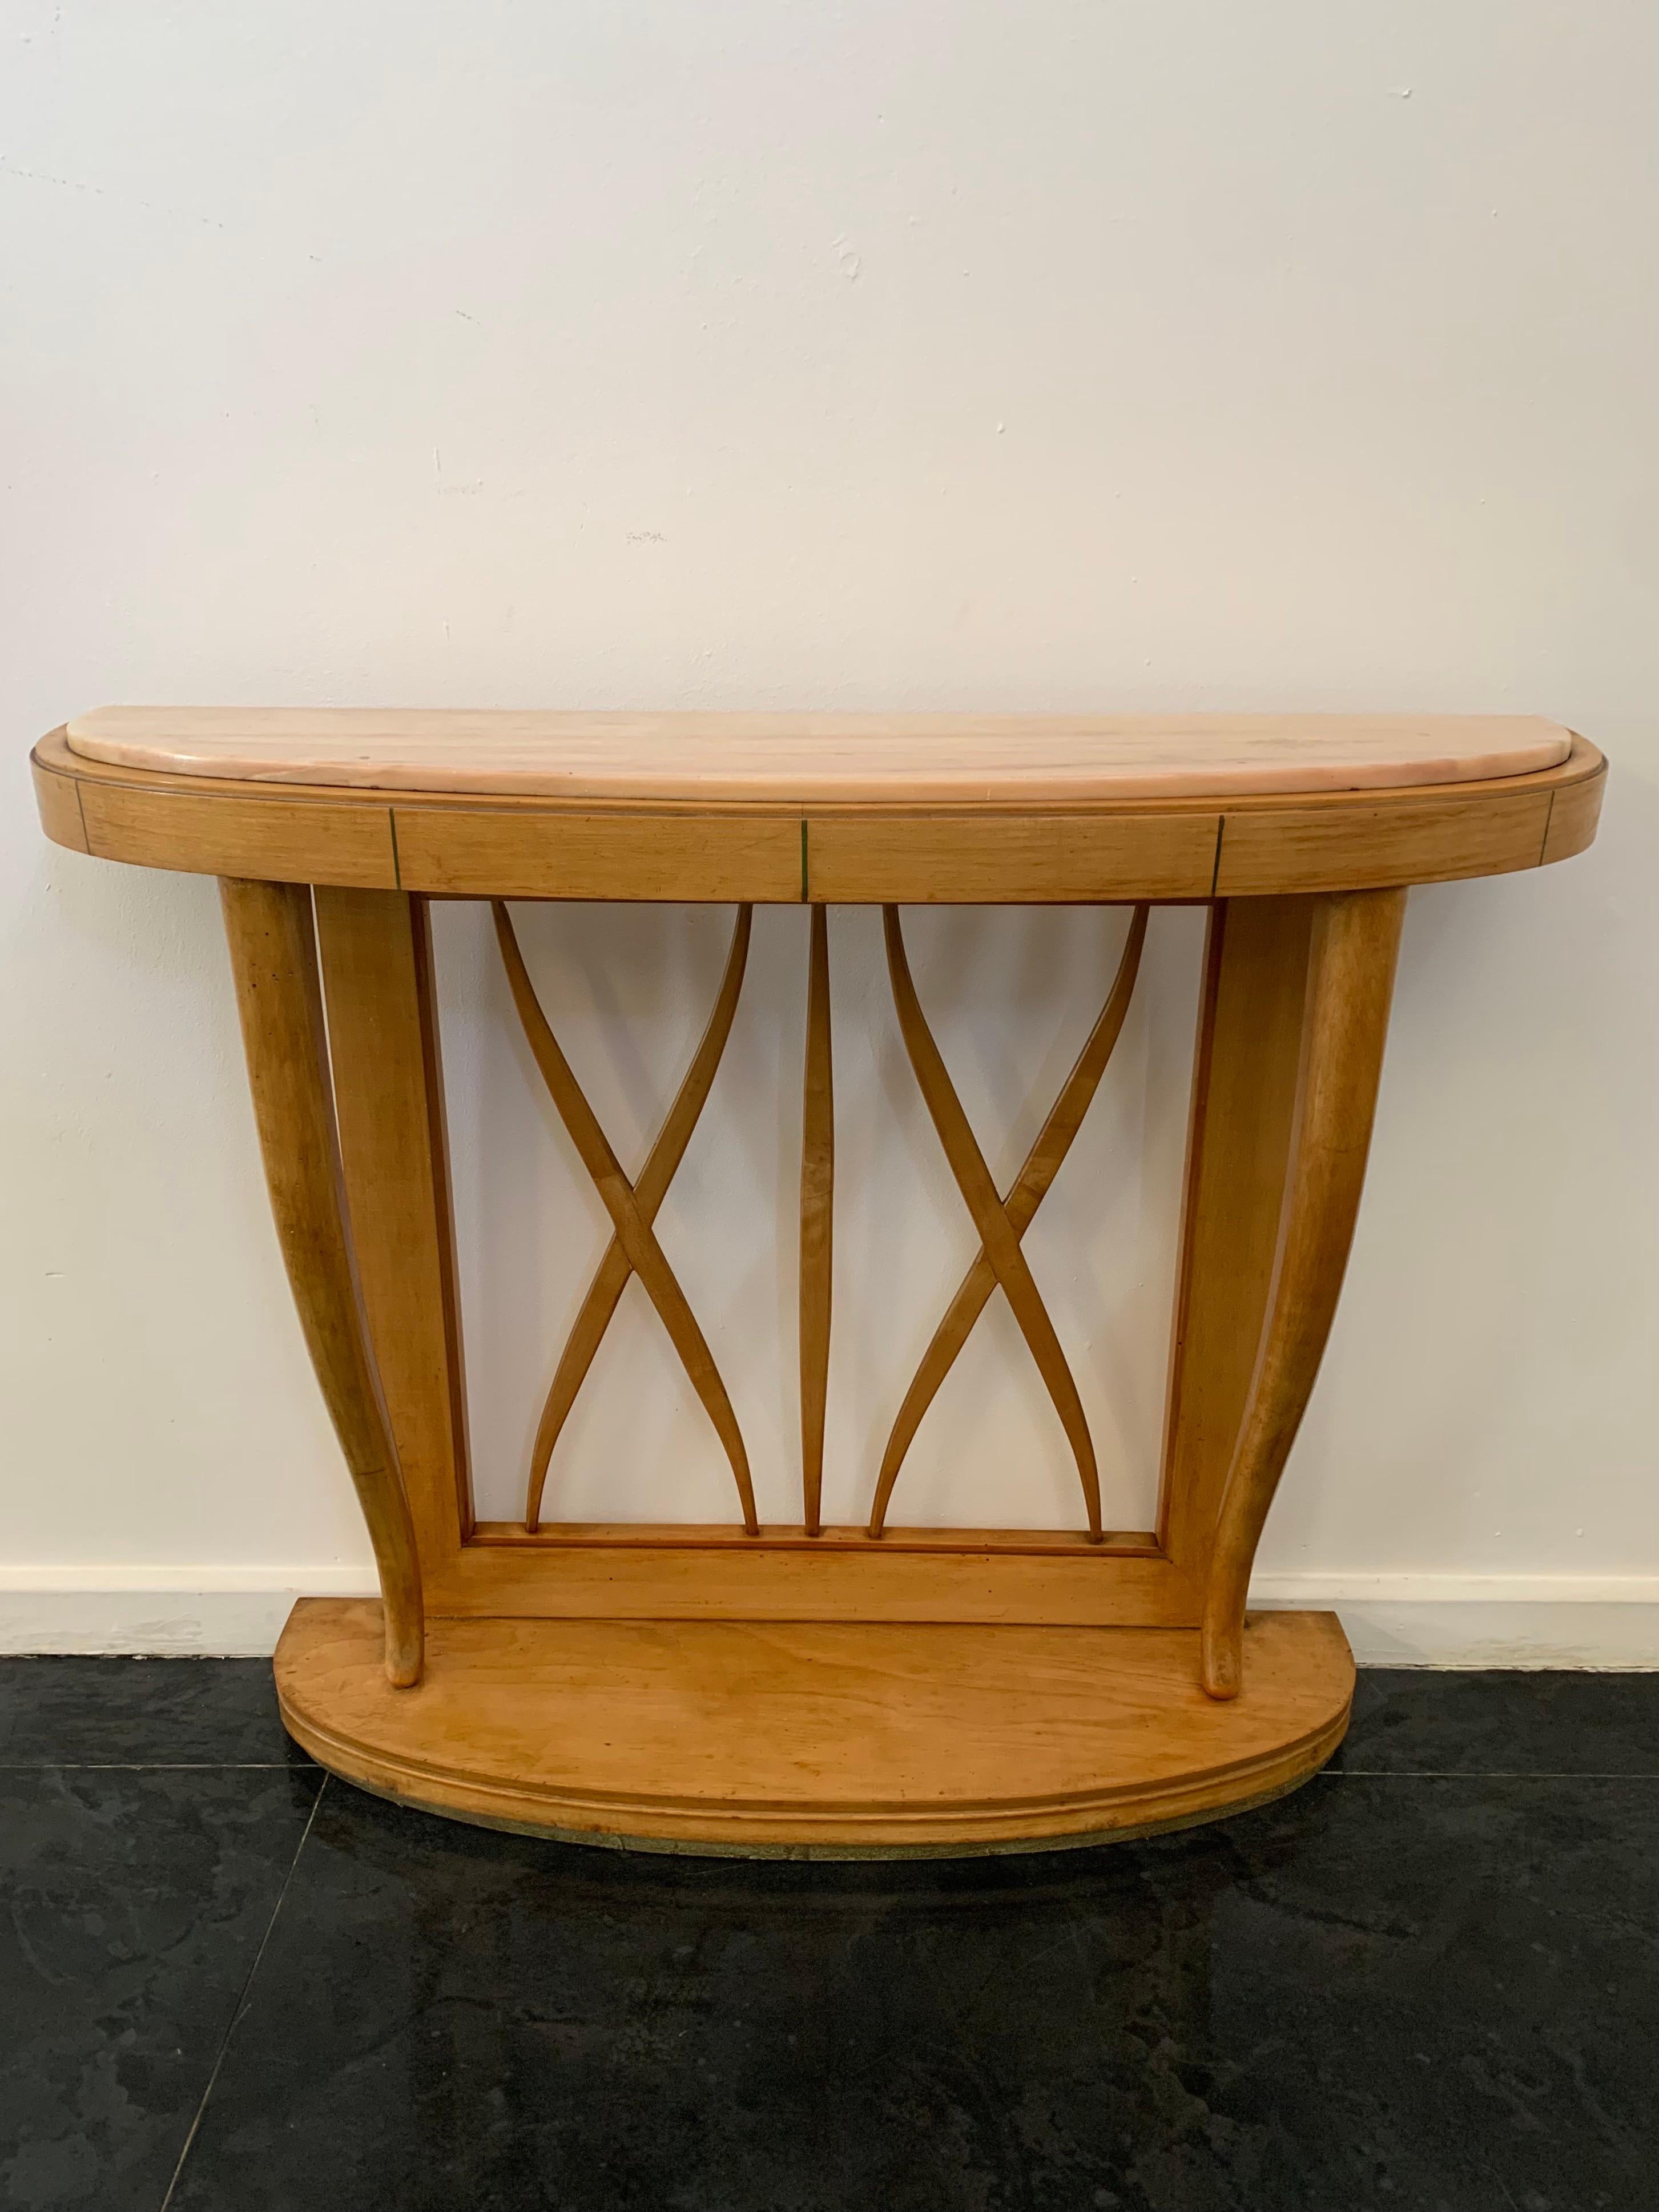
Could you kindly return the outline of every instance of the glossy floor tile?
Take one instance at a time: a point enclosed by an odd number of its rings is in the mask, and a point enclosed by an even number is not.
[[[1659,2142],[1648,2103],[1659,2035],[1659,1783],[1336,1778],[1217,1830],[1102,1851],[918,1867],[761,1867],[590,1854],[477,1835],[431,1836],[422,1819],[331,1784],[175,2201],[216,2212],[295,2206],[311,2185],[335,2208],[708,2208],[709,2212],[1132,2208],[1647,2204]]]
[[[1339,1770],[1419,1773],[1468,1773],[1659,1775],[1659,1674],[1550,1671],[1489,1673],[1368,1668],[1359,1671],[1348,1735],[1332,1764]]]
[[[159,1765],[307,1764],[308,1757],[285,1735],[278,1713],[269,1660],[155,1660],[0,1656],[0,1766],[118,1764]]]
[[[267,1676],[191,1662],[0,1664],[4,1921],[0,1923],[0,2206],[180,2212],[1335,2212],[1388,2206],[1431,2212],[1646,2212],[1659,2166],[1659,1676],[1372,1674],[1363,1676],[1352,1734],[1334,1768],[1287,1800],[1215,1828],[1108,1850],[949,1863],[805,1866],[625,1856],[493,1835],[386,1806],[307,1767],[262,1765]],[[27,1767],[58,1744],[67,1765]]]
[[[321,1781],[316,1769],[257,1771],[59,1770],[0,1772],[0,2206],[155,2212],[166,2192],[303,1836]]]

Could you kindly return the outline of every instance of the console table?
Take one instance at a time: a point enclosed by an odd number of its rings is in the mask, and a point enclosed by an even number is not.
[[[718,715],[107,708],[53,731],[33,757],[46,834],[93,857],[218,876],[270,1197],[301,1323],[372,1539],[380,1600],[299,1601],[275,1658],[284,1722],[321,1763],[358,1784],[443,1814],[580,1840],[678,1850],[874,1856],[1047,1848],[1207,1820],[1291,1789],[1327,1759],[1346,1727],[1353,1662],[1334,1614],[1245,1611],[1251,1560],[1320,1362],[1346,1265],[1369,1143],[1407,886],[1533,868],[1581,852],[1595,836],[1606,764],[1583,738],[1532,718]],[[518,1523],[479,1521],[471,1503],[428,903],[489,900],[514,1000],[544,1080],[611,1224],[542,1414]],[[1153,1530],[1103,1528],[1095,1454],[1072,1371],[1021,1244],[1087,1110],[1128,1007],[1150,906],[1208,908],[1159,1505]],[[866,1524],[825,1527],[818,1510],[830,1339],[835,1127],[827,907],[880,904],[895,1005],[915,1078],[980,1244],[870,1470]],[[755,903],[811,907],[799,1218],[799,1522],[760,1527],[743,1437],[714,1353],[653,1224],[714,1082],[741,988]],[[999,1191],[931,1031],[906,958],[902,907],[935,902],[1111,902],[1134,911],[1098,1020],[1017,1177]],[[729,957],[702,1040],[645,1162],[620,1164],[535,996],[507,902],[556,899],[720,902],[736,908]],[[543,1518],[543,1485],[563,1425],[626,1283],[637,1274],[731,1462],[731,1525],[564,1525]],[[1077,1465],[1077,1525],[1041,1532],[906,1527],[894,1513],[908,1446],[988,1301],[1002,1292],[1047,1388]]]

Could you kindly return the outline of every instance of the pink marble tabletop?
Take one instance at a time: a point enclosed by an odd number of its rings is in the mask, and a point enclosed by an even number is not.
[[[75,718],[66,726],[70,749],[88,761],[195,776],[380,789],[611,799],[1029,802],[1322,792],[1447,783],[1538,772],[1567,758],[1571,732],[1539,717],[1413,714],[1054,715],[767,713],[737,714],[109,706]]]

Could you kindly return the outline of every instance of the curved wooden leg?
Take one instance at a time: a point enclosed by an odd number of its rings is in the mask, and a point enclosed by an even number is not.
[[[834,1146],[834,1109],[827,909],[821,904],[811,908],[807,1036],[804,1083],[799,1248],[799,1337],[804,1522],[807,1535],[821,1534],[821,1492],[832,1304]]]
[[[392,1684],[405,1687],[419,1680],[423,1657],[423,1606],[411,1518],[368,1340],[349,1237],[327,1063],[311,890],[301,885],[222,878],[222,897],[254,1109],[273,1212],[291,1286],[315,1370],[356,1486],[374,1553],[382,1595],[386,1671]]]
[[[1194,1625],[1200,1616],[1220,1509],[1267,1312],[1290,1153],[1306,1012],[1308,958],[1315,897],[1302,896],[1229,898],[1212,906],[1196,1038],[1158,1529],[1159,1544],[1195,1592]]]
[[[1230,1699],[1240,1692],[1243,1613],[1255,1548],[1322,1357],[1348,1257],[1369,1149],[1406,895],[1404,889],[1339,894],[1320,898],[1314,909],[1295,1116],[1266,1320],[1222,1501],[1207,1583],[1201,1639],[1203,1686],[1212,1698]]]
[[[474,1528],[461,1318],[459,1309],[445,1104],[428,906],[404,891],[318,885],[313,896],[333,1098],[351,1245],[372,1352],[410,1510],[424,1589],[449,1569]]]

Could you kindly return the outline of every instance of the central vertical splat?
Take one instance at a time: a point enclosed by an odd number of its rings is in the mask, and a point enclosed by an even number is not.
[[[799,1326],[804,1523],[809,1536],[821,1534],[822,1479],[832,1300],[832,1248],[834,1170],[834,1109],[827,909],[819,904],[811,909],[807,1034],[804,1087],[800,1212]]]

